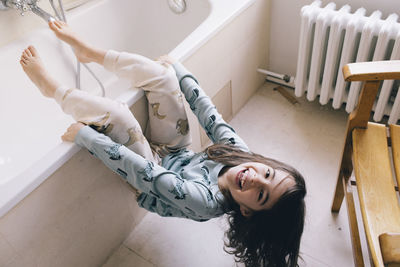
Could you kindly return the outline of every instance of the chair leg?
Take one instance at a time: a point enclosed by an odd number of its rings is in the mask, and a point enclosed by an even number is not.
[[[338,176],[335,192],[333,201],[331,209],[331,212],[339,212],[341,205],[343,201],[344,196],[343,183],[342,185],[343,176],[341,172],[340,172]]]
[[[363,267],[364,265],[362,253],[361,246],[359,231],[357,222],[355,206],[352,191],[351,184],[346,179],[342,179],[342,190],[345,192],[346,196],[347,211],[349,220],[349,228],[350,228],[352,248],[354,257],[354,262],[355,266],[359,267]]]
[[[347,182],[348,181],[353,169],[352,167],[351,150],[351,143],[349,142],[350,138],[348,137],[347,137],[344,144],[342,156],[342,160],[341,162],[338,176],[336,186],[334,197],[331,209],[331,212],[339,212],[344,196],[343,184],[343,180]]]

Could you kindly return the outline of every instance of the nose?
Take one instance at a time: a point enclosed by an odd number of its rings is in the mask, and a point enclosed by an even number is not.
[[[257,173],[254,173],[256,174],[251,177],[251,185],[257,187],[258,187],[265,184],[266,183],[266,179],[261,175]]]

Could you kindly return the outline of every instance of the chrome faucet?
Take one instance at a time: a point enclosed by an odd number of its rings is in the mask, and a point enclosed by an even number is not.
[[[42,18],[47,22],[53,19],[54,19],[53,16],[42,9],[37,5],[38,0],[0,0],[0,10],[6,10],[10,8],[20,11],[21,15],[24,15],[25,12],[31,11]],[[50,0],[50,2],[52,5],[54,10],[57,11],[54,7],[53,2],[54,1]],[[58,15],[57,13],[56,16]]]
[[[21,15],[22,14],[28,10],[27,4],[20,0],[1,0],[0,3],[2,10],[6,10],[10,8],[13,8],[18,10],[21,11]]]

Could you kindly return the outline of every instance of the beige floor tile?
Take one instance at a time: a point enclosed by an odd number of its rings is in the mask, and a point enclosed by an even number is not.
[[[201,223],[179,218],[162,218],[155,214],[149,213],[131,234],[124,244],[126,246],[157,266],[166,266],[170,267],[187,266],[199,267],[206,266],[224,266],[228,267],[235,266],[233,257],[223,251],[223,241],[225,218],[220,218]]]
[[[257,92],[235,116],[230,123],[253,151],[289,163],[298,169],[306,179],[308,194],[306,199],[307,207],[306,224],[301,246],[301,253],[303,260],[299,262],[300,266],[318,267],[323,266],[349,266],[353,265],[346,210],[344,205],[339,214],[331,214],[330,206],[336,181],[336,174],[340,158],[347,115],[343,110],[334,110],[330,105],[322,106],[316,101],[309,102],[303,98],[299,99],[300,104],[293,105],[277,92],[273,90],[274,85],[268,84],[260,88]],[[223,219],[212,220],[205,223],[199,223],[177,218],[162,218],[154,214],[148,214],[129,236],[124,245],[142,257],[157,266],[235,266],[232,256],[227,254],[223,251],[223,230],[226,223]]]
[[[26,257],[24,255],[22,256],[18,256],[11,259],[12,260],[3,264],[3,262],[1,266],[4,267],[14,267],[18,266],[18,267],[22,266],[22,267],[26,266],[33,267],[40,267],[34,262],[32,262],[30,258]]]
[[[107,261],[102,267],[133,267],[131,266],[140,267],[154,267],[155,265],[147,261],[137,254],[123,245],[121,245],[118,249]]]
[[[332,266],[325,262],[321,261],[320,260],[313,257],[307,254],[302,254],[302,258],[299,262],[299,266],[302,267],[327,267]]]

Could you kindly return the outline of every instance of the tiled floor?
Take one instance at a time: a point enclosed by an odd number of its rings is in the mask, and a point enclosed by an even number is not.
[[[273,90],[274,84],[262,86],[230,123],[253,151],[284,161],[296,167],[306,178],[308,193],[306,200],[307,206],[306,226],[301,245],[302,260],[299,266],[320,266],[342,267],[353,266],[345,206],[338,215],[331,215],[330,209],[342,145],[347,114],[342,110],[334,110],[329,105],[321,106],[316,101],[311,103],[299,98],[300,104],[293,105],[277,92]],[[103,267],[114,267],[133,266],[137,267],[158,266],[178,267],[183,266],[199,267],[208,266],[212,267],[235,266],[234,258],[223,251],[223,238],[225,223],[225,217],[201,223],[175,218],[162,218],[157,215],[149,213],[130,235],[124,243],[108,260]]]

